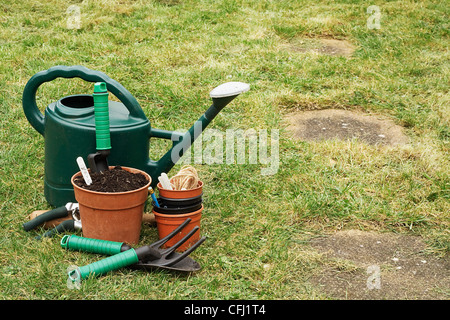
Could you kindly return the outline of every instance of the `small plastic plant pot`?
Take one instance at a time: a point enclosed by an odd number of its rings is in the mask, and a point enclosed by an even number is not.
[[[202,195],[203,190],[202,192],[203,182],[199,181],[197,187],[193,189],[183,190],[173,190],[163,189],[161,184],[160,181],[157,185],[157,187],[159,192],[159,196],[164,198],[171,199],[182,199],[193,198]]]
[[[144,207],[148,197],[148,188],[151,183],[151,178],[146,172],[133,168],[123,167],[121,168],[133,173],[140,173],[144,175],[149,183],[139,189],[123,192],[97,192],[81,188],[74,183],[74,179],[78,176],[81,176],[81,172],[74,174],[71,179],[76,199],[79,204],[80,215],[82,226],[82,232],[84,237],[111,241],[124,242],[130,244],[137,244],[139,241]],[[113,165],[108,168],[112,169]]]
[[[196,211],[190,213],[182,214],[166,214],[158,213],[153,209],[157,226],[159,238],[160,239],[164,238],[180,225],[188,218],[191,219],[190,223],[184,228],[175,236],[168,241],[164,246],[166,248],[170,247],[179,241],[191,231],[194,227],[198,226],[200,228],[203,204],[200,209]],[[185,251],[194,244],[200,239],[200,229],[176,250],[178,251]]]
[[[165,202],[161,200],[161,198],[159,198],[159,207],[155,206],[154,205],[153,210],[158,213],[165,214],[181,214],[190,213],[198,210],[201,209],[202,205],[202,200],[197,201],[197,203],[193,203],[188,205],[165,205]]]
[[[163,206],[172,207],[179,207],[193,205],[202,202],[202,194],[200,195],[192,198],[178,199],[173,199],[169,198],[159,197],[158,201],[162,203]]]

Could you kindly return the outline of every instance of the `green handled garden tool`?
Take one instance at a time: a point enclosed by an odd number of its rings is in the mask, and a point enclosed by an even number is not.
[[[188,249],[180,254],[175,250],[200,229],[197,227],[193,228],[190,232],[173,246],[166,249],[160,249],[164,244],[176,235],[185,227],[190,223],[189,217],[186,221],[162,239],[152,244],[135,249],[132,248],[126,243],[79,237],[75,235],[67,235],[62,238],[61,243],[61,247],[71,250],[75,250],[108,255],[112,256],[88,265],[76,268],[68,273],[69,279],[73,282],[78,282],[91,276],[99,276],[106,273],[120,268],[129,266],[136,269],[144,269],[149,270],[155,268],[162,268],[177,271],[183,271],[190,272],[200,270],[200,265],[188,256],[206,240],[204,236]]]
[[[25,231],[29,231],[38,227],[50,221],[58,219],[62,219],[72,217],[66,220],[65,220],[60,223],[54,228],[48,231],[41,236],[37,236],[36,239],[40,239],[43,237],[51,237],[57,233],[69,231],[81,230],[81,221],[79,211],[79,204],[70,202],[65,205],[51,210],[37,216],[31,220],[23,224],[23,228]]]
[[[96,146],[97,152],[87,155],[89,166],[92,172],[102,172],[108,170],[109,168],[107,159],[110,153],[111,147],[110,136],[109,113],[108,93],[106,83],[104,82],[97,82],[94,86],[94,91],[93,95],[94,105],[95,127],[96,133]]]

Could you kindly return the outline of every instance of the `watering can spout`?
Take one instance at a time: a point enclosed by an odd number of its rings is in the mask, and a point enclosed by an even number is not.
[[[218,86],[210,92],[210,96],[213,102],[212,106],[204,113],[206,117],[211,120],[228,104],[235,98],[240,94],[249,90],[249,85],[245,83],[239,82],[229,82]]]
[[[227,82],[217,87],[210,92],[210,96],[212,99],[212,104],[206,111],[194,124],[186,133],[180,133],[156,129],[152,129],[151,136],[161,138],[170,139],[174,142],[172,148],[158,161],[150,161],[148,165],[150,167],[146,171],[153,177],[158,176],[163,172],[168,172],[182,156],[187,149],[193,144],[195,140],[224,107],[240,94],[249,90],[250,88],[248,84],[240,82]],[[155,178],[152,182],[152,187],[155,187],[158,181]]]

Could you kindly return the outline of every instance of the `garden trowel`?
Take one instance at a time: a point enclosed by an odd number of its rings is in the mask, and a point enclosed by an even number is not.
[[[106,83],[102,82],[97,82],[94,86],[94,91],[93,95],[94,103],[95,127],[96,137],[96,146],[97,152],[88,155],[88,161],[91,172],[102,172],[109,169],[107,159],[110,153],[111,146],[110,139],[109,113],[108,98],[108,93]]]

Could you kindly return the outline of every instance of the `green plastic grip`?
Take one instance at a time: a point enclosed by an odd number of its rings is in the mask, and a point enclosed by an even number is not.
[[[61,240],[61,247],[70,250],[82,251],[101,254],[108,255],[114,255],[122,252],[122,251],[130,249],[130,247],[122,242],[109,241],[105,240],[81,237],[74,235],[65,235]]]
[[[23,224],[23,227],[25,231],[29,231],[37,227],[46,222],[54,219],[63,218],[68,216],[68,212],[66,206],[62,206],[46,212]]]
[[[78,282],[89,277],[94,276],[99,276],[111,271],[116,270],[136,263],[140,260],[134,249],[129,250],[125,251],[95,262],[85,266],[79,267],[72,271],[68,272],[69,279],[73,282]]]
[[[107,87],[105,82],[97,82],[94,86],[94,91],[93,95],[94,103],[95,125],[96,131],[96,146],[97,150],[107,150],[111,149],[110,136],[109,110],[108,101],[108,95]]]
[[[38,240],[39,240],[46,237],[52,237],[56,234],[68,231],[72,231],[76,230],[75,223],[75,221],[71,219],[62,222],[54,228],[46,232],[41,236],[38,236],[34,238]]]

